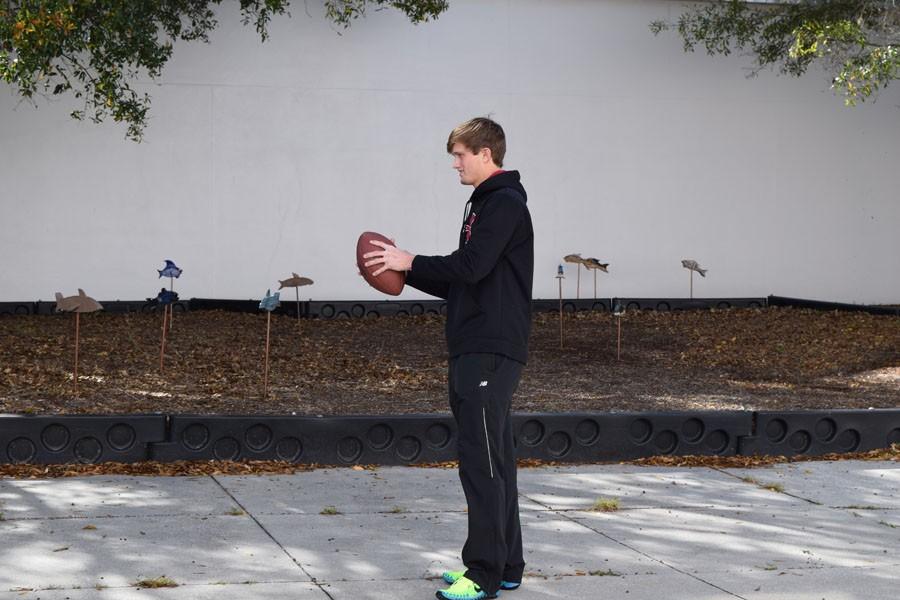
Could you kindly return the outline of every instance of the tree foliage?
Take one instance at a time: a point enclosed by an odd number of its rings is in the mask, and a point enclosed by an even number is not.
[[[651,24],[651,29],[655,34],[675,28],[683,39],[685,52],[702,46],[709,54],[728,55],[735,51],[747,52],[755,58],[754,74],[764,68],[775,68],[782,74],[801,76],[813,63],[820,63],[832,73],[832,87],[850,106],[870,98],[899,76],[900,63],[900,9],[895,0],[802,0],[765,4],[754,4],[739,0],[719,0],[692,9],[680,15],[677,23],[659,21]]]
[[[0,0],[0,79],[13,86],[22,97],[71,95],[83,101],[83,107],[70,113],[77,119],[88,117],[96,123],[110,118],[127,124],[127,137],[139,142],[143,133],[151,100],[149,95],[134,89],[133,84],[137,77],[158,78],[171,55],[175,41],[208,41],[208,35],[217,25],[215,9],[223,0]],[[325,0],[326,17],[337,25],[347,27],[371,6],[378,9],[391,7],[403,11],[414,25],[438,17],[448,6],[447,0]],[[287,14],[290,0],[239,0],[243,23],[253,25],[263,41],[267,39],[267,27],[273,16]]]

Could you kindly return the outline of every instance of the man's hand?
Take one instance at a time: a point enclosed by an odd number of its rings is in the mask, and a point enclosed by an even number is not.
[[[377,276],[387,270],[402,271],[407,271],[411,269],[414,255],[393,246],[374,239],[371,243],[383,248],[383,250],[368,252],[362,256],[368,261],[363,265],[367,267],[374,265],[382,264],[382,267],[375,271],[372,275]]]

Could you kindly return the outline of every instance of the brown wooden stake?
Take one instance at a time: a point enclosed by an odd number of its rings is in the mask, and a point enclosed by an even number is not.
[[[690,299],[694,298],[693,297],[692,287],[693,281],[693,270],[689,270],[690,274]]]
[[[269,361],[270,333],[271,311],[267,311],[267,322],[266,345],[265,351],[264,384],[264,397],[268,397],[268,383]]]
[[[576,299],[580,299],[580,269],[581,265],[580,263],[576,265],[577,271],[577,282],[576,295]]]
[[[298,320],[298,328],[300,324],[300,315],[299,294],[299,287],[295,287],[296,297],[297,316]]]
[[[75,395],[78,396],[78,372],[79,350],[80,326],[80,313],[76,313],[75,342],[75,353],[74,376],[74,385]]]
[[[160,363],[160,372],[163,373],[164,363],[164,356],[166,341],[167,322],[168,316],[169,306],[164,304],[164,312],[162,322],[162,336],[161,340]]]
[[[173,308],[169,308],[169,327],[170,331],[173,328],[174,312]],[[174,278],[170,276],[170,292],[173,292],[174,283]]]
[[[562,278],[559,278],[559,312],[560,334],[560,349],[563,349],[563,315],[562,292]]]
[[[617,360],[621,360],[621,317],[617,317]]]
[[[594,281],[594,298],[596,301],[597,297],[597,271],[595,268],[593,273]]]

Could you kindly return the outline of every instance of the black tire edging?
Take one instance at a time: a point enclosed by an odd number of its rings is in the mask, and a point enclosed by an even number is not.
[[[875,315],[900,316],[900,308],[896,308],[885,306],[841,303],[775,296],[770,295],[767,299],[769,306],[804,308],[810,309],[831,311],[864,312]]]
[[[780,455],[787,456],[810,455],[818,456],[831,453],[863,452],[888,447],[895,443],[900,443],[900,409],[873,409],[796,412],[757,412],[756,435],[742,438],[738,452],[742,455]]]
[[[0,464],[50,464],[114,462],[132,463],[147,460],[150,445],[166,441],[166,415],[106,416],[62,415],[46,416],[0,415]]]
[[[64,415],[52,416],[0,415],[0,464],[28,463],[39,464],[197,460],[280,460],[297,463],[339,465],[412,465],[450,461],[456,458],[456,425],[450,415],[385,415],[322,417],[269,415],[261,416],[166,415],[104,416]],[[601,462],[636,459],[664,455],[741,456],[763,455],[806,456],[874,450],[900,443],[900,409],[871,410],[787,411],[712,411],[657,413],[515,413],[512,418],[518,458],[563,462]]]
[[[241,416],[176,415],[171,417],[171,435],[165,443],[151,445],[149,458],[163,462],[178,460],[283,460],[289,462],[347,465],[360,464],[396,465],[450,461],[448,450],[452,448],[456,432],[452,417],[435,415],[326,417],[272,416],[247,417]]]
[[[562,298],[563,312],[599,311],[608,312],[619,306],[626,310],[646,310],[669,311],[741,308],[763,308],[769,306],[790,307],[832,311],[865,312],[876,315],[900,316],[900,307],[842,303],[792,298],[771,295],[767,297],[677,298],[668,297],[652,298],[607,297],[597,298]],[[384,316],[400,316],[424,314],[446,314],[446,302],[439,300],[382,300],[326,301],[299,300],[300,318],[368,318]],[[176,302],[173,308],[178,312],[202,310],[220,310],[251,313],[258,312],[259,300],[193,298]],[[0,302],[0,316],[49,315],[54,313],[55,302],[51,301],[24,302]],[[105,311],[113,313],[150,312],[158,308],[154,297],[141,301],[101,301]],[[533,299],[532,312],[559,312],[560,299]],[[287,294],[275,312],[290,316],[298,316],[298,303]]]
[[[349,300],[331,301],[300,300],[298,304],[288,291],[274,313],[297,317],[298,311],[301,318],[333,319],[368,318],[429,314],[446,315],[446,302],[442,300]],[[595,298],[562,298],[562,310],[567,313],[590,311],[610,312],[618,303],[628,310],[706,310],[714,308],[753,308],[766,306],[766,298],[712,298],[696,299],[674,298],[621,298],[599,297]],[[178,301],[173,305],[175,312],[214,310],[248,313],[259,313],[259,299],[226,299],[192,298]],[[54,315],[55,302],[39,301],[35,302],[0,302],[0,316],[37,315]],[[111,313],[153,312],[159,308],[155,297],[141,301],[101,300],[105,311]],[[538,313],[560,311],[560,299],[533,299],[532,311]]]

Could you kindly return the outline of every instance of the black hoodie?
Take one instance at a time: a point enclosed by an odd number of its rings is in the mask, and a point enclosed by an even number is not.
[[[531,302],[533,271],[533,228],[526,202],[527,198],[518,171],[506,171],[490,177],[475,188],[470,198],[460,235],[459,249],[448,256],[416,256],[407,277],[406,283],[426,293],[447,299],[446,336],[450,358],[467,353],[494,353],[501,354],[524,364],[526,360],[531,320]]]

